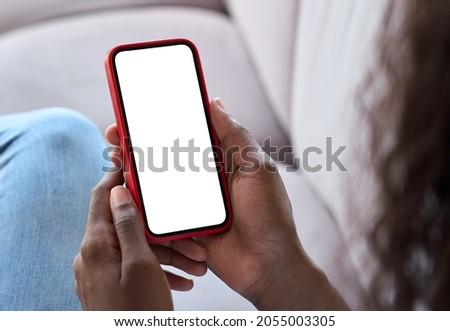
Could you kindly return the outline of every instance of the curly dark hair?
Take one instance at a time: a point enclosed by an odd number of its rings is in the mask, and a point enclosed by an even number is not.
[[[380,187],[380,207],[379,215],[369,234],[369,243],[380,270],[373,279],[371,287],[371,296],[374,308],[407,310],[416,309],[449,310],[450,306],[450,64],[450,0],[410,0],[406,1],[393,1],[388,5],[379,39],[379,51],[376,69],[369,76],[369,90],[375,91],[376,98],[369,108],[369,118],[372,129],[373,162]]]

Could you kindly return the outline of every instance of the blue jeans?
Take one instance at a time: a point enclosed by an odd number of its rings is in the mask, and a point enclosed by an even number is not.
[[[78,251],[84,232],[89,203],[90,192],[102,175],[101,168],[103,164],[102,151],[106,145],[98,129],[89,121],[78,113],[69,110],[54,108],[0,117],[0,310],[77,310],[81,308],[74,291],[73,260]]]

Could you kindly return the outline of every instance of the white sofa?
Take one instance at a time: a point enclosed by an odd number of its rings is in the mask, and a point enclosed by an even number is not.
[[[0,12],[0,113],[18,112],[49,106],[64,106],[80,111],[93,120],[102,130],[114,120],[103,67],[103,57],[107,50],[120,43],[180,36],[192,39],[199,47],[210,97],[221,96],[233,116],[243,123],[260,143],[269,136],[277,147],[291,144],[299,157],[307,146],[324,147],[326,136],[333,137],[333,145],[351,146],[341,157],[349,171],[291,172],[281,163],[280,169],[293,206],[298,232],[306,250],[317,264],[323,269],[354,310],[364,308],[363,298],[366,279],[360,263],[363,250],[352,244],[353,227],[348,220],[348,200],[343,193],[356,170],[352,148],[356,109],[353,103],[353,96],[370,58],[370,47],[385,1],[355,0],[300,0],[96,0],[88,1],[50,0],[3,1]],[[229,310],[254,309],[251,305],[226,287],[210,273],[196,280],[194,291],[174,294],[176,308],[187,310]],[[312,162],[325,162],[319,157]]]

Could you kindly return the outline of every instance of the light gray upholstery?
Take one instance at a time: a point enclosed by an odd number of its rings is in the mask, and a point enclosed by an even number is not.
[[[153,7],[145,8],[123,9],[119,11],[93,12],[92,14],[62,18],[19,29],[0,36],[0,113],[9,113],[51,106],[65,106],[79,111],[93,120],[102,130],[108,125],[114,122],[110,98],[103,66],[103,60],[107,51],[117,44],[172,37],[185,37],[193,40],[198,46],[201,56],[210,97],[221,96],[233,115],[240,121],[261,141],[270,135],[274,144],[281,145],[287,144],[287,138],[278,125],[269,105],[238,33],[227,16],[218,12],[200,9],[177,7]]]
[[[119,10],[124,8],[141,7],[146,7],[158,5],[168,5],[191,6],[220,11],[225,10],[222,0],[28,0],[18,0],[14,1],[2,0],[0,8],[0,33],[19,28],[28,25],[48,20],[93,12],[98,12],[108,10]]]

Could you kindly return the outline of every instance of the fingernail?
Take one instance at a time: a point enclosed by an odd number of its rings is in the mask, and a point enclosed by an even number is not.
[[[214,101],[219,105],[219,107],[226,111],[225,106],[222,100],[218,97],[217,97],[215,99],[214,97]]]
[[[131,200],[131,197],[128,190],[123,187],[119,186],[114,188],[111,192],[112,199],[112,203],[116,206],[119,206],[129,204]]]

